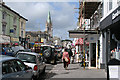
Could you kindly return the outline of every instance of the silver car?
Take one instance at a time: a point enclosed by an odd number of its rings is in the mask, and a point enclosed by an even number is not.
[[[32,67],[34,75],[34,77],[35,79],[39,77],[41,73],[45,73],[46,66],[43,58],[40,54],[31,52],[18,52],[16,56],[18,58],[21,60],[27,65],[31,67]]]
[[[17,79],[22,79],[33,80],[33,75],[32,68],[31,68],[27,66],[20,60],[14,57],[12,57],[4,55],[0,55],[0,64],[3,64],[1,65],[2,69],[2,80],[9,80],[7,79],[11,80],[15,79],[19,80]]]

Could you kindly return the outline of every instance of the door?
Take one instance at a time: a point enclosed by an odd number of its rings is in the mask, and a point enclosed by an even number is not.
[[[20,78],[18,79],[23,78],[31,78],[32,72],[29,72],[25,71],[25,65],[21,62],[18,60],[9,60],[11,61],[7,61],[2,64],[2,71],[3,77],[4,79],[2,80],[5,80],[9,78],[11,80],[14,78],[15,79],[16,79]],[[21,66],[20,67],[20,65],[21,65]]]

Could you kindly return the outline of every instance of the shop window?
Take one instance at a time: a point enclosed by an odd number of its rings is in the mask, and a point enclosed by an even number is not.
[[[120,5],[120,0],[117,0],[118,5]]]
[[[6,25],[3,24],[2,27],[2,32],[4,36],[6,32]]]

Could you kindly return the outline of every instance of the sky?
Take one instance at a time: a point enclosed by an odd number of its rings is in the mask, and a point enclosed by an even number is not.
[[[49,10],[50,11],[52,20],[53,28],[53,36],[55,36],[59,37],[63,39],[69,39],[69,35],[68,30],[72,30],[76,28],[77,28],[77,20],[78,14],[74,12],[78,11],[74,9],[74,8],[78,7],[79,3],[77,2],[5,2],[6,5],[21,15],[27,19],[28,19],[28,20],[26,24],[26,31],[36,31],[40,30],[43,31],[45,30],[45,26],[48,14]]]

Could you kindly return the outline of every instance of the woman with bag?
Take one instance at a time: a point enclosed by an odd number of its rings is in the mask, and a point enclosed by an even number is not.
[[[68,65],[70,62],[69,55],[67,51],[67,49],[65,49],[63,53],[63,55],[62,59],[64,63],[64,68],[67,69]]]

